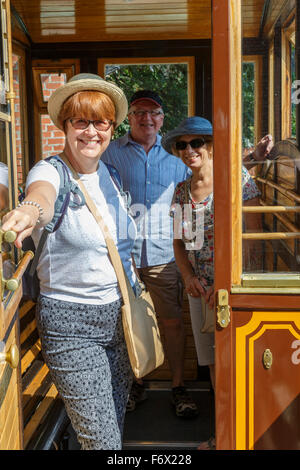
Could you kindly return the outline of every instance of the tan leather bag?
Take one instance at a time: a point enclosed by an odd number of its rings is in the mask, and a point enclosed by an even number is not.
[[[137,378],[141,378],[148,374],[161,365],[164,361],[164,353],[153,303],[149,292],[141,284],[141,294],[136,297],[129,280],[125,272],[120,256],[114,242],[104,221],[78,175],[64,155],[60,155],[71,171],[85,198],[87,206],[95,218],[103,233],[107,246],[111,261],[116,273],[124,304],[122,307],[122,319],[124,334],[130,362],[134,374]]]
[[[201,328],[201,333],[214,333],[215,329],[216,318],[215,317],[215,313],[214,309],[209,308],[208,304],[204,301],[203,297],[201,297],[201,301],[202,313],[204,320],[203,324]]]

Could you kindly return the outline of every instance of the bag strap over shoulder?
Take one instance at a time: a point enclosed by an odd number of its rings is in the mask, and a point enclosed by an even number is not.
[[[110,258],[116,274],[118,281],[121,293],[123,298],[124,304],[128,304],[131,296],[135,297],[133,290],[127,275],[126,275],[123,264],[118,251],[114,242],[110,234],[109,230],[97,208],[95,204],[89,195],[84,185],[80,180],[79,176],[72,166],[67,160],[65,156],[62,153],[61,157],[65,163],[70,169],[73,176],[85,197],[86,204],[92,214],[96,220],[103,234],[106,243]]]

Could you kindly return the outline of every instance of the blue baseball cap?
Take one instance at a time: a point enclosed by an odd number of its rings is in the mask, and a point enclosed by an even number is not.
[[[155,92],[151,90],[140,90],[136,92],[133,95],[130,100],[130,105],[132,105],[136,103],[141,100],[148,100],[160,107],[163,107],[163,103],[159,95]]]

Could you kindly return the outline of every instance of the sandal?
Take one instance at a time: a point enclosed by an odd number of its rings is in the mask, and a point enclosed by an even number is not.
[[[126,412],[130,412],[135,410],[136,406],[147,399],[147,396],[146,391],[143,384],[139,384],[135,380],[132,385],[131,391],[130,391],[126,407]]]
[[[204,441],[200,443],[200,444],[197,448],[197,450],[216,450],[216,446],[215,437],[210,437],[208,441]]]
[[[188,418],[193,418],[197,416],[199,412],[197,406],[190,396],[185,387],[181,386],[172,388],[172,403],[174,407],[176,415],[179,417]]]

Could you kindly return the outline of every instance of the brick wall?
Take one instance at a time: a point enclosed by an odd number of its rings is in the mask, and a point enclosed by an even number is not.
[[[19,60],[19,56],[13,54],[12,61],[13,59],[13,84],[15,95],[15,129],[16,147],[17,169],[17,179],[19,184],[22,184],[24,176],[23,173],[23,158],[22,135],[21,119],[20,106],[20,83]]]
[[[54,155],[63,151],[65,138],[64,137],[64,133],[57,128],[52,122],[49,116],[45,114],[40,116],[41,122],[41,132],[42,154],[41,158],[45,158],[51,155]],[[65,74],[42,74],[41,79],[44,101],[48,101],[49,98],[54,91],[65,82],[66,78]]]
[[[24,137],[22,134],[22,118],[20,107],[20,77],[19,56],[13,53],[13,78],[15,97],[15,125],[16,147],[17,169],[17,176],[18,184],[22,185],[24,182],[24,170],[23,157],[24,159],[22,140]],[[48,115],[41,115],[41,134],[42,153],[41,158],[46,158],[47,156],[54,155],[61,152],[64,147],[64,133],[55,127]],[[43,74],[41,77],[44,100],[48,102],[51,93],[65,81],[65,74]]]

